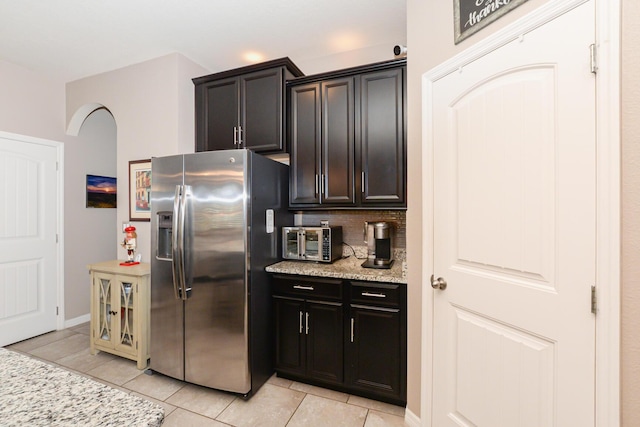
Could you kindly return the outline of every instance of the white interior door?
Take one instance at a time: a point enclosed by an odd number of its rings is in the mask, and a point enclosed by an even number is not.
[[[469,426],[492,427],[594,426],[595,316],[590,312],[591,286],[595,284],[596,201],[595,78],[590,71],[589,45],[594,42],[594,4],[591,0],[433,83],[434,274],[448,283],[445,289],[433,290],[433,426]]]
[[[0,138],[0,347],[56,329],[56,313],[58,286],[58,246],[56,239],[58,220],[58,181],[56,169],[57,149],[54,145],[36,143],[26,139],[15,138],[2,134]]]

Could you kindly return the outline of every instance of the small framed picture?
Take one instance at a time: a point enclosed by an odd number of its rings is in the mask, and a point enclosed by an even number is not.
[[[137,160],[129,162],[129,199],[130,221],[150,221],[150,215],[151,211],[150,206],[151,178],[151,160]]]
[[[117,208],[117,181],[115,177],[110,177],[94,175],[86,175],[86,208]]]

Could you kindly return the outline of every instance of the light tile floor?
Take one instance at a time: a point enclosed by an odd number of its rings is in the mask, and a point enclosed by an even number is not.
[[[203,427],[207,426],[314,427],[326,426],[363,427],[404,426],[404,408],[364,398],[296,382],[273,376],[253,397],[246,401],[231,394],[186,383],[159,374],[147,375],[136,367],[136,362],[102,352],[95,355],[89,354],[89,323],[67,329],[53,332],[11,345],[6,348],[24,353],[67,369],[93,378],[108,385],[153,401],[163,406],[165,410],[164,427]]]

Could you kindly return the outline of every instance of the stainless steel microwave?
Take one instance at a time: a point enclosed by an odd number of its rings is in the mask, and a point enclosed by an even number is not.
[[[342,226],[324,227],[294,226],[294,227],[282,227],[283,249],[283,259],[301,260],[321,262],[326,262],[330,263],[342,257]]]

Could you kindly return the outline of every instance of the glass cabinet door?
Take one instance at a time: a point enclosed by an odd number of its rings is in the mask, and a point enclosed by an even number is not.
[[[134,282],[119,280],[119,291],[120,297],[118,318],[119,316],[119,335],[117,345],[126,347],[130,350],[135,344],[133,332],[134,330],[134,310],[135,286]]]
[[[97,287],[99,310],[98,322],[96,336],[98,339],[106,341],[111,341],[112,337],[112,330],[111,321],[113,312],[112,307],[112,281],[109,276],[97,276],[95,286]]]

